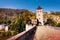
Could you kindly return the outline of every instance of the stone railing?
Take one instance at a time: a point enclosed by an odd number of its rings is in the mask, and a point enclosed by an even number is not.
[[[17,35],[12,37],[6,40],[33,40],[33,37],[35,33],[36,29],[36,27],[32,27],[30,30],[22,32],[22,33],[17,34]]]

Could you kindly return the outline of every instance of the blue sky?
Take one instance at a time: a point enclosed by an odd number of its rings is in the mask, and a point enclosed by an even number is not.
[[[60,11],[60,0],[0,0],[0,8],[7,8],[20,9],[27,9],[33,12],[35,12],[36,8],[39,6],[40,6],[44,9],[42,10],[47,12],[52,11]]]

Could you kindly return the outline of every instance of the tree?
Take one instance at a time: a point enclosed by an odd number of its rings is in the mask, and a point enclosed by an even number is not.
[[[56,26],[56,22],[52,19],[47,19],[47,21],[48,22],[44,23],[52,26]]]
[[[60,27],[60,23],[56,23],[58,24],[55,26]]]
[[[20,33],[21,32],[25,30],[25,26],[27,22],[28,23],[30,21],[31,21],[28,17],[22,14],[18,15],[17,15],[16,19],[11,23],[11,28],[10,29],[14,30]]]
[[[59,13],[58,11],[54,12],[52,10],[51,14],[56,15],[60,15],[60,11]]]
[[[26,29],[23,28],[25,28],[25,24],[22,22],[24,22],[24,18],[23,20],[22,15],[18,15],[20,16],[17,16],[15,20],[11,23],[11,28],[9,28],[18,32],[21,32]]]
[[[28,11],[23,11],[25,12],[21,12],[21,14],[17,15],[15,19],[15,20],[12,21],[10,25],[11,26],[10,29],[13,30],[14,30],[20,33],[21,32],[25,30],[25,25],[30,22],[31,22],[30,16],[31,17],[34,15],[32,13]]]

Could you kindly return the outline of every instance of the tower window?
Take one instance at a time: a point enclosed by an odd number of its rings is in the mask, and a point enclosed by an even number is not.
[[[40,14],[37,15],[40,16]]]
[[[40,10],[40,12],[41,12],[41,11]]]
[[[39,19],[40,19],[40,18],[39,17]]]

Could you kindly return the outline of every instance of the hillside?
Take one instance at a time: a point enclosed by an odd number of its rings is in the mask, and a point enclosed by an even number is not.
[[[15,19],[17,15],[21,14],[26,17],[28,17],[32,19],[36,18],[35,13],[34,14],[31,12],[25,9],[14,9],[4,8],[0,8],[0,20],[3,20],[7,18],[10,20],[14,20]],[[60,14],[59,16],[60,12],[54,12],[56,13],[47,14],[49,13],[45,14],[44,15],[44,20],[47,18],[51,18],[52,19],[58,23],[60,22]]]
[[[52,19],[58,23],[60,23],[60,15],[48,14],[44,14],[44,19],[47,18],[48,20],[48,18]]]
[[[4,8],[0,8],[0,20],[7,18],[6,17],[10,19],[14,19],[17,15],[22,14],[24,13],[31,16],[32,14],[33,16],[32,12],[29,11],[25,9],[14,9]],[[27,14],[27,13],[28,13],[29,14]]]
[[[14,9],[4,8],[0,8],[0,14],[3,13],[7,14],[8,15],[13,15],[18,14],[24,11],[29,11],[25,9]]]

